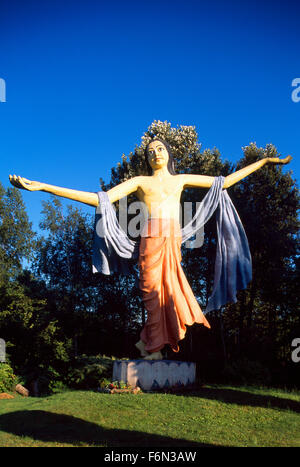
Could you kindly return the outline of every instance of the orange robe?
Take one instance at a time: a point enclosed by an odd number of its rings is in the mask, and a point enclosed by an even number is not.
[[[181,266],[181,231],[179,222],[173,219],[150,219],[146,225],[146,233],[143,232],[140,245],[139,256],[140,286],[144,303],[147,313],[147,320],[140,337],[145,344],[145,349],[150,353],[156,352],[162,349],[166,344],[170,345],[173,351],[178,352],[179,348],[178,342],[184,338],[186,330],[186,325],[191,325],[195,323],[201,323],[210,328],[209,324],[202,311],[194,295]]]

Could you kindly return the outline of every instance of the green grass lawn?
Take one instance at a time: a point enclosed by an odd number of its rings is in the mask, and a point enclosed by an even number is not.
[[[26,398],[16,395],[14,399],[0,400],[0,446],[38,447],[73,446],[130,447],[152,447],[251,446],[269,447],[273,446],[300,447],[299,425],[300,421],[300,392],[291,392],[280,390],[212,385],[208,385],[195,392],[182,395],[155,393],[127,394],[106,394],[89,391],[67,391],[47,397],[35,398]]]

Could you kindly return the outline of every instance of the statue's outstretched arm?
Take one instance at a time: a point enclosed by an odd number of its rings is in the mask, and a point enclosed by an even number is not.
[[[98,204],[98,197],[96,193],[85,192],[66,188],[51,185],[35,181],[32,181],[22,177],[14,175],[12,177],[10,174],[9,178],[12,185],[18,188],[24,189],[30,191],[42,191],[84,203],[96,207]]]
[[[51,185],[35,181],[32,181],[22,177],[14,175],[9,175],[9,180],[13,186],[30,191],[43,191],[62,197],[81,202],[88,205],[96,207],[99,203],[98,196],[96,193],[80,191],[56,186]],[[108,195],[111,202],[114,202],[131,193],[137,190],[139,183],[138,179],[141,177],[135,177],[118,185],[107,192]]]
[[[292,159],[291,155],[286,157],[287,158],[281,159],[279,157],[273,158],[267,157],[245,167],[229,175],[225,178],[224,187],[225,189],[233,185],[249,175],[262,167],[266,164],[270,163],[279,164],[288,164]]]
[[[282,164],[287,164],[292,160],[292,156],[288,156],[284,159],[280,159],[279,157],[273,158],[268,157],[260,160],[229,175],[225,177],[224,186],[225,189],[228,188],[265,165],[265,164],[269,163]],[[202,187],[207,188],[211,187],[214,180],[214,177],[199,175],[195,175],[186,174],[182,175],[183,179],[183,184],[184,188],[193,187]]]

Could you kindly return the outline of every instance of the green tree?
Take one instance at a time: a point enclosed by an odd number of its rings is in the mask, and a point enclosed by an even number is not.
[[[5,339],[8,356],[17,374],[28,384],[39,378],[48,378],[47,384],[53,379],[61,378],[67,368],[67,364],[70,360],[70,343],[65,337],[60,323],[52,315],[51,300],[48,301],[49,294],[44,283],[35,279],[28,270],[23,272],[16,278],[0,288],[0,334]]]
[[[92,231],[90,219],[79,209],[68,206],[66,215],[63,211],[63,205],[58,198],[52,197],[51,201],[43,202],[42,219],[40,226],[47,233],[46,237],[40,237],[37,243],[37,252],[34,264],[34,270],[37,276],[43,279],[52,295],[53,315],[55,319],[59,319],[67,336],[73,338],[75,355],[77,352],[77,337],[82,333],[80,323],[83,315],[91,309],[93,310],[93,291],[89,290],[94,284],[91,272],[91,251]]]
[[[299,197],[296,182],[292,177],[292,172],[284,173],[281,166],[265,167],[256,173],[251,175],[233,188],[232,197],[242,219],[249,241],[253,262],[253,279],[246,292],[241,293],[241,298],[235,306],[230,308],[228,328],[235,329],[238,336],[238,351],[259,359],[269,364],[277,362],[282,358],[287,361],[290,350],[290,343],[287,339],[291,328],[299,323],[298,302],[296,285],[299,281],[299,221],[297,214],[299,207]],[[258,148],[253,143],[244,148],[244,156],[238,164],[238,168],[251,163],[263,157],[279,157],[276,148],[272,145],[268,145],[264,148]],[[234,315],[236,320],[231,320]]]
[[[68,205],[64,214],[63,206],[60,200],[54,197],[51,201],[43,203],[43,218],[40,227],[48,233],[47,237],[41,237],[38,242],[36,259],[34,269],[37,276],[44,279],[51,296],[52,306],[52,316],[59,321],[67,338],[72,338],[74,346],[74,355],[85,353],[89,354],[110,353],[116,355],[124,354],[128,340],[128,333],[134,333],[139,297],[135,295],[134,278],[119,277],[118,279],[92,273],[92,245],[94,220],[91,215],[83,214],[82,210]]]
[[[31,260],[34,249],[34,242],[35,234],[32,230],[32,225],[27,215],[20,190],[13,188],[6,189],[0,182],[0,283],[4,283],[14,277],[21,272],[24,259]]]

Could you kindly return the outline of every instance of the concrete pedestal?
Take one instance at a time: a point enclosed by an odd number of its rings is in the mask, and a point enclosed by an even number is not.
[[[195,382],[196,372],[196,363],[167,360],[125,360],[123,361],[115,361],[113,368],[113,381],[122,381],[133,386],[139,386],[143,391],[168,388],[178,385],[182,385],[186,386]]]

